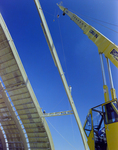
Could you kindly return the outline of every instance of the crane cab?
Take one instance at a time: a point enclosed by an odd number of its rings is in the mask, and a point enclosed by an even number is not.
[[[117,150],[118,148],[118,102],[117,100],[113,100],[108,102],[107,102],[97,106],[90,109],[88,114],[86,118],[86,120],[84,126],[84,131],[87,138],[88,145],[90,149],[91,150]]]

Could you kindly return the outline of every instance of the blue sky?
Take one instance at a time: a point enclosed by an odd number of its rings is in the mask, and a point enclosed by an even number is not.
[[[28,1],[26,0],[4,0],[0,0],[0,11],[7,25],[16,46],[18,52],[34,91],[39,102],[40,107],[47,112],[55,112],[69,110],[71,109],[62,83],[57,69],[55,66],[52,58],[41,27],[40,24],[40,19],[36,8],[33,0]],[[83,34],[83,31],[67,16],[62,16],[62,13],[56,5],[59,1],[45,0],[40,0],[41,5],[49,27],[57,52],[64,72],[67,79],[68,85],[72,85],[72,94],[80,119],[83,125],[87,114],[90,108],[100,104],[104,102],[103,85],[101,69],[99,56],[97,47],[93,42],[89,40],[87,36]],[[89,24],[96,28],[99,31],[117,45],[118,45],[118,27],[103,23],[104,22],[98,22],[101,24],[108,27],[106,28],[85,17],[98,19],[107,22],[118,25],[118,1],[114,0],[88,0],[90,1],[85,0],[81,1],[75,0],[63,0],[63,5],[77,14],[81,14],[84,16],[78,15],[83,19]],[[83,144],[81,138],[74,116],[64,116],[60,117],[46,118],[51,132],[55,147],[55,150],[73,150],[74,148],[65,141],[60,135],[60,134],[70,143],[76,148],[74,149],[84,150]],[[115,66],[111,64],[112,74],[117,96],[118,96],[118,70]],[[107,82],[110,90],[107,68],[105,66],[106,74]],[[109,28],[116,31],[115,33],[107,28]],[[59,13],[60,17],[56,18]],[[55,129],[50,125],[52,124],[55,128]],[[104,58],[105,65],[106,66],[106,62]]]

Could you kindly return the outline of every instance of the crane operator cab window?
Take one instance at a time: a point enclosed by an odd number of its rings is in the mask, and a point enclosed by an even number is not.
[[[107,142],[107,146],[109,150],[117,150],[118,148],[118,101],[112,101],[108,103],[103,105],[103,109],[104,119],[105,127]]]
[[[106,147],[107,147],[106,136],[104,124],[103,112],[102,111],[102,106],[97,106],[97,107],[90,109],[85,122],[84,129],[87,139],[87,142],[90,150],[107,150]]]
[[[90,150],[117,150],[118,146],[118,102],[114,100],[108,102],[92,108],[90,109],[88,114],[86,118],[86,120],[84,126],[84,131],[87,138],[88,145]]]
[[[113,123],[118,122],[118,102],[113,102],[109,103],[103,106],[103,110],[104,114],[105,124],[109,124]]]
[[[93,134],[93,129],[92,116],[91,108],[90,111],[86,118],[86,120],[84,126],[84,131],[86,135],[87,139],[88,147],[89,145],[90,150],[93,149],[91,150],[95,150],[94,146],[95,148],[94,143],[93,137],[94,139]]]
[[[87,121],[85,127],[85,132],[87,136],[88,138],[92,129],[91,114],[89,114],[87,118]]]
[[[94,108],[92,108],[93,123],[94,140],[95,146],[95,150],[106,150],[107,148],[106,131],[105,133],[104,119],[103,115],[102,106],[100,106],[102,105],[98,106]]]

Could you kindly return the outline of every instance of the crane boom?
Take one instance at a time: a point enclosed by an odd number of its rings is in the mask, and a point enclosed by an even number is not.
[[[71,93],[69,89],[69,87],[66,80],[62,67],[57,54],[56,49],[53,42],[49,29],[44,15],[39,0],[34,0],[35,3],[39,14],[41,20],[41,24],[44,34],[50,50],[52,57],[56,66],[57,67],[62,81],[67,95],[68,97],[68,99],[72,108],[73,113],[75,117],[77,124],[79,128],[80,132],[83,142],[85,149],[86,150],[88,150],[88,146],[84,132],[79,116],[77,112],[77,110],[74,103]]]
[[[103,53],[105,56],[105,57],[109,58],[109,59],[118,69],[118,46],[116,45],[102,34],[93,27],[91,26],[79,17],[73,13],[71,12],[66,8],[65,8],[62,6],[58,4],[57,4],[59,7],[63,12],[63,14],[67,14],[71,19],[72,20],[83,30],[84,34],[86,34],[90,40],[92,40],[98,48],[99,53]]]
[[[67,14],[83,31],[88,37],[91,40],[95,43],[98,48],[99,53],[100,57],[101,66],[103,79],[103,84],[105,103],[102,104],[94,107],[90,109],[86,119],[85,121],[84,128],[83,126],[86,136],[88,145],[90,150],[96,150],[100,149],[109,150],[115,149],[116,150],[118,146],[118,134],[117,130],[118,124],[118,119],[115,119],[115,117],[118,118],[118,102],[116,96],[112,78],[111,71],[110,67],[109,60],[118,68],[118,46],[116,45],[98,31],[94,28],[88,24],[76,15],[71,12],[66,8],[65,8],[62,6],[57,4],[62,11],[63,11],[63,15]],[[108,87],[106,83],[106,80],[104,66],[102,54],[104,54],[107,60],[107,63],[110,81],[111,88],[111,92],[112,100],[109,100],[109,96]],[[102,131],[101,130],[101,129],[104,129],[104,135],[102,135],[101,137],[97,134]],[[97,118],[92,116],[96,116],[98,115],[98,113],[101,119],[94,119]],[[97,133],[96,131],[97,129]]]

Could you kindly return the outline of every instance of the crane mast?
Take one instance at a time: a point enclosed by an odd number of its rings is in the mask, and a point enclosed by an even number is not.
[[[73,13],[71,12],[66,8],[59,4],[57,4],[59,8],[63,11],[63,15],[67,14],[73,22],[74,21],[83,31],[83,33],[87,35],[89,39],[93,41],[98,48],[98,50],[100,57],[101,67],[102,69],[103,83],[104,94],[105,102],[109,101],[109,97],[108,88],[106,84],[106,79],[105,74],[103,61],[102,54],[104,54],[107,60],[108,69],[109,73],[109,75],[111,86],[111,95],[112,99],[116,99],[116,95],[115,90],[113,84],[113,82],[110,68],[109,59],[118,69],[118,46],[116,45],[102,34],[93,27],[91,26],[79,17]]]

